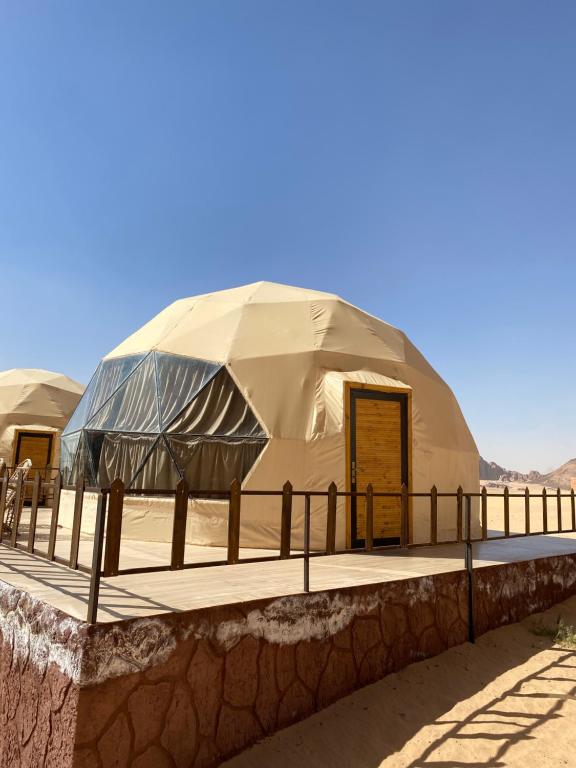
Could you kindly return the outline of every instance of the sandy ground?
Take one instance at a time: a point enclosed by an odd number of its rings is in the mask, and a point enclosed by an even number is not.
[[[488,512],[488,529],[495,534],[504,530],[504,498],[490,497],[490,494],[503,495],[505,483],[483,482],[489,495],[487,508]],[[542,532],[544,519],[541,485],[528,484],[530,493],[540,497],[530,499],[530,526],[532,532]],[[510,533],[525,533],[525,502],[524,497],[512,496],[509,501],[510,517]],[[558,530],[558,507],[555,489],[546,488],[547,498],[547,523],[549,532]],[[571,514],[571,499],[562,497],[561,502],[561,516],[563,530],[572,527]],[[511,494],[524,494],[526,484],[509,483],[508,487]],[[562,494],[567,495],[570,491],[563,490]]]
[[[576,625],[576,597],[517,624],[485,634],[475,645],[464,644],[428,661],[415,664],[351,695],[305,721],[280,732],[225,764],[227,768],[375,768],[379,766],[386,768],[469,768],[510,766],[514,768],[576,766],[576,652],[554,645],[552,639],[536,635],[533,630],[540,622],[553,628],[560,615],[567,623]]]

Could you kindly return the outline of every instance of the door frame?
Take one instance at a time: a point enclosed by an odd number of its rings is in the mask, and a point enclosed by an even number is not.
[[[392,398],[378,397],[374,399],[390,399],[399,400],[402,404],[403,455],[404,472],[409,493],[412,488],[412,389],[407,387],[395,387],[383,385],[346,381],[344,385],[344,415],[346,436],[345,441],[345,463],[346,491],[349,493],[356,489],[352,481],[352,471],[351,462],[354,449],[354,431],[352,402],[354,390],[370,392],[383,395],[396,395]],[[356,500],[349,496],[346,499],[346,548],[352,549],[357,540],[352,541],[353,517],[356,512]],[[410,540],[412,539],[412,500],[409,498],[409,518]]]
[[[46,430],[36,430],[16,429],[13,444],[13,466],[17,466],[18,455],[21,443],[22,437],[48,437],[48,462],[47,467],[51,467],[52,465],[54,446],[54,432]]]

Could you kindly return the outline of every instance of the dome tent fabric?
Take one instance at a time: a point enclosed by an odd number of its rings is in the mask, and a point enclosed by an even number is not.
[[[0,456],[11,466],[15,458],[15,440],[17,433],[24,431],[57,433],[64,428],[80,399],[84,390],[82,385],[62,374],[40,369],[12,369],[0,372]],[[57,466],[59,450],[56,444],[52,459],[53,466]]]
[[[127,467],[123,480],[134,487],[150,487],[149,482],[171,483],[181,476],[202,477],[203,456],[216,452],[214,445],[234,445],[236,460],[222,454],[211,464],[222,468],[217,482],[228,483],[232,466],[246,489],[279,490],[287,479],[298,489],[325,490],[333,480],[341,490],[350,485],[346,455],[346,386],[354,385],[410,392],[411,439],[411,490],[427,492],[434,483],[440,489],[455,490],[458,485],[474,490],[478,487],[478,451],[452,391],[401,331],[329,293],[262,282],[176,301],[106,355],[66,431],[67,455],[63,459],[63,470],[72,474],[78,466],[98,484],[106,485],[115,469]],[[242,545],[278,547],[280,512],[273,499],[244,497],[242,507]],[[190,503],[188,540],[200,544],[225,544],[227,528],[227,504],[200,498]],[[325,503],[316,500],[312,509],[312,542],[322,542],[325,531]],[[339,547],[346,543],[346,502],[339,499],[337,535]],[[455,521],[439,510],[439,532],[455,527]],[[303,510],[295,505],[292,524],[298,540]],[[151,537],[161,536],[157,516]],[[229,417],[237,412],[249,420],[236,432],[242,416]],[[414,534],[417,538],[420,520],[414,515]],[[252,454],[244,453],[252,440]],[[171,422],[161,415],[167,409]]]

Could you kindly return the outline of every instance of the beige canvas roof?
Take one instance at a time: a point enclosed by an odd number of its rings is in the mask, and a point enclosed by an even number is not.
[[[419,388],[417,399],[425,417],[418,426],[423,440],[433,440],[433,444],[478,453],[454,396],[446,384],[402,332],[332,294],[265,282],[176,301],[109,353],[106,359],[153,350],[227,363],[234,377],[270,435],[290,439],[311,439],[314,434],[313,413],[321,393],[323,376],[329,372],[370,371]]]
[[[271,439],[243,484],[248,488],[278,490],[287,478],[300,488],[325,488],[334,480],[341,489],[346,486],[345,439],[343,424],[344,382],[349,381],[389,385],[413,390],[412,489],[427,490],[433,485],[454,491],[458,485],[474,490],[478,488],[478,451],[453,392],[401,331],[332,294],[260,281],[250,285],[176,301],[109,353],[106,359],[153,350],[225,363]],[[278,522],[256,500],[243,515],[247,539],[252,546],[264,545],[276,536]],[[216,514],[214,504],[198,502],[194,539],[199,543],[225,542],[226,516]]]
[[[14,433],[16,429],[42,430],[47,429],[54,431],[63,429],[75,408],[84,390],[84,386],[62,374],[40,369],[12,369],[0,372],[0,456],[11,464]]]

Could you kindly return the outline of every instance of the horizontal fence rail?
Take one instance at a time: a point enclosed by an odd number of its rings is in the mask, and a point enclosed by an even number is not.
[[[574,490],[565,492],[543,488],[541,492],[511,492],[506,486],[501,493],[489,493],[487,488],[474,492],[465,491],[460,487],[454,491],[439,491],[434,485],[429,492],[412,492],[404,485],[398,492],[379,492],[370,485],[363,491],[340,491],[334,482],[325,490],[295,490],[289,481],[280,490],[244,490],[236,479],[228,490],[192,490],[183,479],[172,492],[153,489],[127,489],[119,478],[106,488],[87,487],[83,475],[78,475],[75,484],[63,486],[59,470],[38,471],[28,478],[16,468],[6,468],[0,479],[0,508],[3,512],[0,540],[4,545],[31,553],[90,575],[90,584],[87,620],[92,623],[96,622],[101,578],[217,566],[302,558],[304,565],[304,590],[310,590],[310,558],[349,552],[353,553],[400,549],[463,542],[466,546],[465,561],[471,584],[472,562],[472,547],[473,542],[550,534],[576,532],[576,502]],[[174,504],[169,560],[163,565],[120,568],[123,511],[126,499],[139,496],[172,499]],[[219,500],[228,504],[228,532],[226,556],[220,560],[205,562],[186,562],[185,553],[189,500],[199,498]],[[242,498],[267,497],[280,513],[278,554],[241,558]],[[366,532],[363,547],[337,549],[336,531],[338,499],[363,499],[366,525]],[[400,503],[400,530],[397,544],[376,545],[375,540],[375,506],[378,499],[398,499]],[[96,514],[95,529],[91,539],[91,562],[90,566],[78,563],[86,492],[96,494]],[[73,492],[72,524],[67,558],[56,555],[62,489]],[[313,500],[324,499],[326,506],[326,528],[323,548],[312,550],[310,537]],[[416,500],[423,500],[427,507],[429,534],[425,541],[413,542],[411,508]],[[454,539],[439,541],[439,506],[442,499],[452,500]],[[303,499],[303,550],[292,551],[294,499]],[[499,498],[502,503],[502,534],[488,535],[488,501]],[[523,532],[510,532],[510,499],[523,499],[524,527]],[[38,516],[42,501],[46,504],[44,522],[48,521],[48,533],[45,550],[37,545]],[[473,535],[472,500],[478,500],[478,536]],[[532,516],[536,499],[542,515],[541,525],[534,529]],[[569,526],[564,525],[562,502],[569,499]],[[28,527],[22,525],[23,509],[29,505]],[[426,512],[419,510],[419,519]]]

